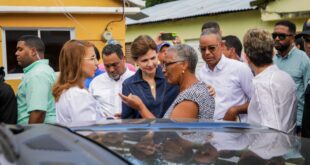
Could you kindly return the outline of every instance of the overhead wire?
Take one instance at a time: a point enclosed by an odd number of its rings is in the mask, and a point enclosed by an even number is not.
[[[87,28],[82,24],[70,13],[66,10],[65,6],[62,1],[63,0],[55,0],[57,5],[63,7],[64,7],[65,12],[63,14],[69,19],[75,23],[84,31],[88,33],[91,31],[87,30]]]
[[[114,20],[109,22],[106,26],[105,29],[105,31],[107,31],[109,26],[111,26],[109,25],[116,22],[120,22],[124,20],[125,16],[125,6],[126,0],[123,0],[123,7],[122,14],[122,18],[119,20],[114,21]]]

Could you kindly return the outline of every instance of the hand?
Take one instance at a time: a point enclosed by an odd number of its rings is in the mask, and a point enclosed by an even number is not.
[[[176,36],[175,40],[172,41],[174,45],[179,44],[183,43],[182,42],[180,37],[178,36]]]
[[[121,113],[115,113],[114,116],[115,119],[120,119],[121,117]]]
[[[215,97],[216,96],[216,92],[214,88],[210,85],[207,85],[208,91],[210,95],[210,96]]]
[[[161,38],[162,33],[163,33],[165,32],[160,32],[159,34],[154,40],[157,46],[158,45],[162,43],[164,42],[161,40]]]
[[[141,108],[144,104],[141,99],[137,96],[136,95],[132,95],[131,92],[128,96],[122,95],[124,94],[119,93],[119,95],[124,103],[132,108],[137,110],[139,111],[143,108]]]
[[[223,119],[229,121],[236,121],[238,113],[238,110],[234,107],[230,107],[232,108],[229,108],[225,115]]]

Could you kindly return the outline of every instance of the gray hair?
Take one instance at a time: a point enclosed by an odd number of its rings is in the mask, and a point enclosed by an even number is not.
[[[188,68],[191,73],[195,73],[196,66],[198,61],[198,57],[196,51],[191,46],[184,44],[178,44],[173,46],[172,46],[168,48],[168,52],[175,52],[177,55],[177,59],[179,60],[183,60],[188,62]]]
[[[200,37],[205,36],[212,35],[216,35],[219,41],[222,41],[222,37],[221,34],[217,29],[213,28],[207,28],[209,29],[204,29],[201,34]]]

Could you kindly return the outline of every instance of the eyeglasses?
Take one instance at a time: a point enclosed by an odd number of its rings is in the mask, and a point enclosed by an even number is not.
[[[292,34],[278,33],[272,33],[272,38],[275,40],[278,36],[279,40],[283,40],[286,39],[287,36],[292,36]]]
[[[84,58],[84,60],[91,60],[96,63],[97,62],[98,62],[97,58],[95,57],[91,57],[89,58]]]
[[[163,69],[165,69],[170,65],[180,62],[183,62],[185,60],[176,60],[178,61],[168,62],[169,63],[164,62],[162,65]]]
[[[217,49],[219,46],[219,44],[215,45],[210,45],[206,47],[199,47],[199,49],[201,53],[206,53],[204,52],[208,49],[211,53],[214,53]]]
[[[116,67],[118,67],[120,63],[121,62],[117,62],[109,64],[104,64],[105,68]]]
[[[302,35],[302,39],[305,40],[303,41],[309,43],[310,41],[310,36],[307,37],[303,36]]]

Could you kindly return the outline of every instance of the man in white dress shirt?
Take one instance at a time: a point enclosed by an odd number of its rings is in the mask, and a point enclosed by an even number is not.
[[[102,55],[103,63],[105,67],[106,72],[96,77],[91,83],[89,89],[90,92],[95,98],[98,101],[99,107],[98,109],[102,115],[108,118],[118,118],[120,115],[122,106],[121,99],[118,94],[122,92],[122,84],[124,80],[125,80],[135,73],[126,68],[126,61],[122,49],[121,45],[116,44],[109,44],[103,48]]]
[[[264,30],[260,29],[251,29],[244,35],[244,45],[246,57],[249,64],[254,71],[256,76],[254,77],[253,82],[254,90],[252,98],[249,105],[248,114],[248,122],[269,127],[288,133],[293,134],[296,124],[297,101],[296,86],[293,80],[289,74],[281,70],[274,64],[272,59],[273,55],[273,39],[271,38],[271,34]]]
[[[206,63],[206,65],[202,67],[198,74],[198,78],[202,81],[213,86],[216,92],[215,101],[215,106],[214,119],[223,120],[230,120],[234,121],[239,118],[240,122],[246,122],[247,118],[247,110],[248,104],[250,100],[252,92],[252,81],[253,75],[249,67],[245,64],[239,61],[235,60],[229,59],[222,54],[222,49],[224,45],[222,41],[221,34],[216,30],[211,28],[203,31],[200,37],[200,50],[203,58]]]

